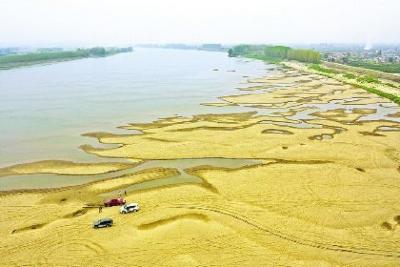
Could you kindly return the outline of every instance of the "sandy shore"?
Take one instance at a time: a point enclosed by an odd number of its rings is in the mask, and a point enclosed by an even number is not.
[[[385,99],[326,77],[304,73],[291,69],[278,69],[270,76],[251,80],[235,95],[221,97],[221,102],[207,104],[222,109],[227,105],[254,107],[257,112],[164,118],[147,124],[131,124],[123,128],[142,131],[139,135],[90,134],[103,144],[120,144],[112,148],[81,147],[85,152],[109,158],[111,162],[93,166],[62,162],[60,168],[53,162],[9,167],[0,171],[13,174],[28,173],[104,173],[130,167],[123,164],[112,163],[113,158],[129,158],[135,164],[141,160],[207,158],[256,159],[261,163],[237,168],[218,168],[214,166],[195,166],[185,171],[199,178],[199,183],[184,183],[128,193],[127,201],[140,203],[142,209],[138,214],[118,215],[118,208],[104,208],[101,215],[96,207],[108,194],[140,182],[166,178],[178,174],[175,168],[156,168],[118,177],[60,189],[34,190],[0,193],[0,266],[398,266],[400,262],[400,135],[399,108]],[[114,218],[115,226],[106,229],[92,230],[91,225],[93,220],[106,216]]]

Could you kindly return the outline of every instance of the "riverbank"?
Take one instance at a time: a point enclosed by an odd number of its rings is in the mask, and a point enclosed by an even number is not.
[[[356,72],[355,73],[363,75],[370,75],[387,80],[390,80],[396,82],[400,82],[400,76],[399,72],[392,73],[388,72],[385,72],[377,70],[365,68],[361,66],[353,66],[342,64],[331,62],[326,62],[326,61],[322,63],[323,65],[329,68],[334,68],[345,71],[348,71],[352,73]]]
[[[381,78],[376,77],[378,76],[372,76],[364,73],[359,70],[358,71],[348,68],[346,72],[341,66],[337,67],[338,65],[331,64],[322,66],[313,64],[311,65],[293,61],[288,62],[282,62],[281,64],[288,67],[293,68],[306,73],[313,73],[325,76],[336,80],[356,87],[361,88],[369,92],[380,96],[388,99],[400,105],[400,83],[395,79],[391,79],[393,75],[380,76]]]
[[[95,48],[83,49],[78,49],[74,51],[48,52],[40,52],[24,54],[16,55],[6,55],[0,57],[0,70],[4,70],[16,68],[41,64],[46,64],[79,59],[85,58],[96,57],[102,57],[114,55],[119,53],[132,52],[132,47],[122,48],[115,48],[93,47]]]
[[[100,204],[105,197],[141,182],[167,178],[178,173],[175,167],[143,170],[139,172],[63,189],[47,189],[0,193],[0,211],[3,216],[0,225],[0,266],[24,265],[47,266],[71,265],[142,266],[260,266],[333,266],[395,266],[400,258],[400,210],[396,207],[400,200],[399,173],[400,149],[400,108],[391,101],[331,78],[314,73],[305,73],[295,69],[275,69],[272,74],[248,81],[236,94],[221,97],[219,103],[211,103],[220,110],[233,106],[253,108],[253,112],[210,114],[168,117],[149,123],[133,123],[122,127],[128,131],[139,131],[143,134],[90,134],[101,143],[118,145],[111,147],[82,146],[83,151],[112,161],[119,158],[137,161],[206,158],[252,159],[260,162],[255,165],[223,167],[198,165],[186,168],[185,172],[199,178],[197,182],[184,182],[145,189],[127,190],[127,202],[139,202],[142,208],[140,212],[123,216],[118,214],[118,208],[104,208],[102,214],[90,206]],[[112,228],[97,230],[91,229],[91,222],[101,217],[113,217],[115,224]]]

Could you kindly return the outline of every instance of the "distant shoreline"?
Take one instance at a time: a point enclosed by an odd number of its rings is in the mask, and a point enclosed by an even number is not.
[[[132,47],[120,48],[115,48],[93,47],[95,48],[83,49],[79,49],[72,51],[50,52],[38,52],[25,54],[15,55],[8,55],[0,57],[0,70],[7,70],[21,67],[25,67],[29,66],[55,63],[74,60],[86,58],[90,58],[101,57],[109,56],[121,53],[131,52],[133,51]]]

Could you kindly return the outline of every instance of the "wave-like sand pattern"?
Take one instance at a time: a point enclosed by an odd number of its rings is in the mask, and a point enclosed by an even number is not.
[[[209,221],[208,220],[207,216],[203,215],[204,214],[192,213],[188,213],[186,214],[178,215],[171,217],[163,219],[161,219],[151,222],[139,225],[138,228],[140,230],[151,230],[161,226],[169,224],[177,221],[186,219],[193,220],[199,220],[205,222]]]
[[[384,99],[328,78],[285,68],[274,71],[274,75],[250,80],[248,89],[241,87],[240,94],[222,97],[223,103],[210,103],[223,110],[224,106],[251,107],[255,112],[198,115],[191,117],[178,116],[160,119],[151,123],[131,124],[121,128],[138,131],[131,134],[94,133],[86,134],[111,147],[82,146],[83,151],[105,158],[135,159],[140,161],[163,160],[175,161],[192,159],[227,160],[232,162],[227,168],[211,164],[188,165],[178,168],[152,168],[75,186],[61,188],[2,192],[0,200],[0,257],[0,266],[256,266],[398,266],[400,261],[400,145],[400,130],[399,108]],[[127,190],[127,200],[141,203],[141,212],[120,216],[117,208],[104,208],[100,215],[98,207],[106,196]],[[115,224],[112,228],[91,230],[91,222],[100,217],[113,217]],[[49,166],[39,167],[34,164],[7,168],[17,173],[18,168],[30,169],[30,173],[49,173]],[[196,182],[188,181],[165,183],[160,182],[183,173],[196,178]],[[80,171],[97,172],[92,165],[78,166]],[[54,163],[50,172],[63,173]],[[146,182],[154,183],[151,187],[135,188]],[[102,169],[110,171],[111,164]],[[247,163],[251,158],[258,162]]]

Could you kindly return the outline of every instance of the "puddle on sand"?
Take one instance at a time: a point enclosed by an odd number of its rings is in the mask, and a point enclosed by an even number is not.
[[[199,177],[191,175],[185,172],[185,169],[203,165],[210,165],[215,167],[230,168],[238,168],[251,165],[260,164],[261,162],[260,160],[248,159],[239,159],[217,158],[204,158],[200,159],[187,159],[165,160],[155,160],[145,163],[139,167],[144,169],[163,166],[169,168],[176,168],[180,173],[180,175],[172,176],[174,177],[162,178],[143,182],[131,185],[123,189],[118,190],[104,194],[102,196],[113,196],[117,195],[122,190],[126,190],[127,192],[131,192],[148,189],[160,187],[170,185],[188,183],[199,183],[199,184],[203,182]]]
[[[259,123],[271,124],[274,125],[290,127],[295,128],[309,129],[318,128],[318,129],[323,127],[320,125],[314,124],[310,124],[304,121],[300,120],[299,120],[295,122],[291,122],[275,121],[270,121],[266,120]]]
[[[301,121],[306,120],[310,120],[315,118],[311,113],[318,112],[324,112],[337,109],[343,109],[347,112],[353,112],[354,109],[375,109],[376,111],[375,113],[363,115],[358,121],[381,120],[386,120],[400,122],[400,118],[389,117],[387,116],[394,113],[399,109],[395,106],[385,106],[378,104],[351,105],[348,104],[344,105],[338,102],[329,102],[331,103],[318,104],[314,104],[302,105],[301,108],[305,107],[309,109],[298,112],[292,116],[287,116],[288,119]]]
[[[203,165],[210,165],[215,167],[238,168],[249,165],[259,164],[260,160],[246,159],[212,158],[202,158],[198,159],[184,159],[162,160],[150,160],[132,168],[120,171],[105,174],[93,175],[68,175],[46,174],[8,176],[0,177],[0,191],[4,191],[18,189],[29,189],[52,188],[62,187],[82,184],[98,180],[115,178],[125,174],[133,173],[142,170],[159,167],[168,168],[175,168],[181,173],[177,176],[153,180],[132,185],[131,188],[126,188],[125,190],[133,191],[157,187],[159,186],[190,182],[195,183],[199,183],[202,181],[198,177],[187,174],[184,169],[190,168]]]
[[[313,136],[308,138],[311,140],[318,140],[322,141],[325,140],[329,140],[333,138],[333,135],[331,134],[322,134],[320,135]]]
[[[190,175],[184,172],[181,172],[181,174],[176,176],[164,178],[156,179],[135,184],[126,187],[121,189],[116,190],[111,192],[105,193],[100,196],[105,197],[114,197],[118,196],[122,192],[126,191],[127,192],[133,192],[143,190],[171,185],[190,183],[201,184],[202,180],[199,178],[195,176]]]
[[[378,131],[382,131],[385,132],[383,131],[391,132],[396,131],[394,132],[400,131],[400,127],[385,126],[381,126],[377,128]]]

